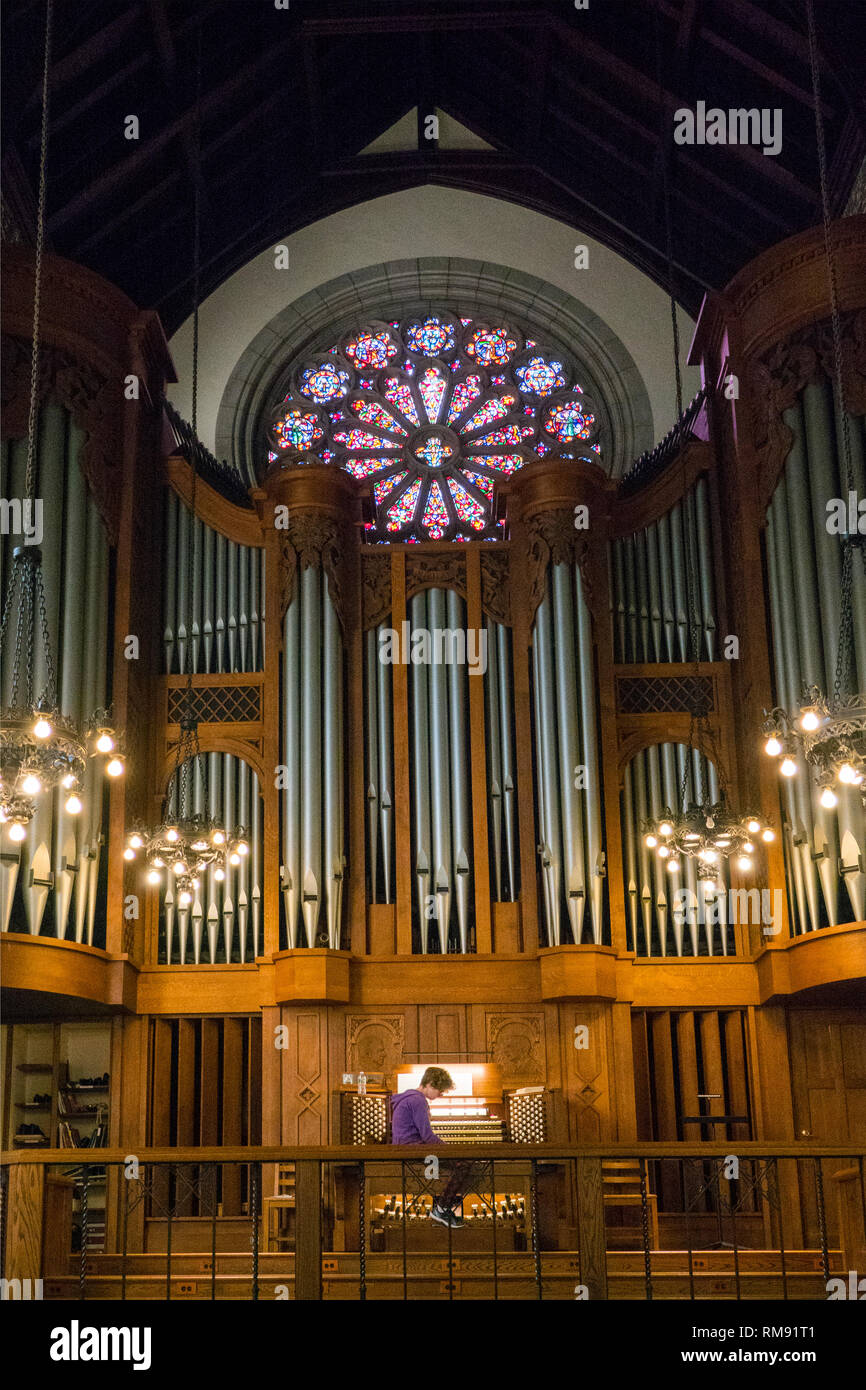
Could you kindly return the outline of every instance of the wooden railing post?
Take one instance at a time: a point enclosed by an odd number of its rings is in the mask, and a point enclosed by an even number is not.
[[[866,1212],[863,1202],[860,1167],[850,1167],[832,1174],[832,1180],[837,1184],[839,1219],[839,1231],[844,1269],[866,1273]]]
[[[578,1242],[580,1261],[581,1281],[587,1288],[589,1301],[606,1300],[608,1296],[602,1175],[602,1159],[586,1157],[576,1159]]]
[[[41,1163],[26,1162],[9,1166],[7,1195],[8,1217],[5,1266],[3,1274],[6,1279],[35,1280],[43,1276],[42,1263],[45,1186],[45,1166]]]
[[[295,1300],[320,1301],[322,1297],[322,1251],[321,1190],[321,1161],[304,1159],[296,1162],[295,1170],[296,1226],[295,1268]]]

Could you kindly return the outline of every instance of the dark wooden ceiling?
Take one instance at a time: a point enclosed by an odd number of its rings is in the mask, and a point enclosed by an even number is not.
[[[569,0],[514,3],[468,0],[291,0],[288,10],[257,0],[55,0],[48,194],[48,235],[53,249],[96,270],[125,290],[139,305],[157,308],[170,334],[187,315],[191,304],[192,189],[195,176],[195,63],[200,25],[203,59],[201,137],[203,293],[209,292],[265,246],[333,211],[385,193],[425,183],[445,184],[502,197],[557,217],[613,247],[660,282],[667,284],[662,166],[669,159],[676,296],[694,313],[707,287],[719,288],[756,252],[819,220],[818,173],[804,0],[591,0],[585,11]],[[815,0],[833,211],[841,212],[866,148],[866,0]],[[3,163],[7,189],[20,209],[37,185],[44,0],[4,0]],[[700,100],[717,107],[782,108],[784,140],[776,158],[749,147],[675,146],[672,111]],[[494,146],[494,151],[443,151],[422,140],[423,151],[362,157],[357,152],[416,105],[422,114],[440,106]],[[124,117],[139,117],[140,140],[124,139]]]

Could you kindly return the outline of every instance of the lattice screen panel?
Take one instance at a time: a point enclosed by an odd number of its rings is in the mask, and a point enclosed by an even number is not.
[[[642,714],[676,712],[689,713],[694,706],[697,713],[712,713],[715,707],[713,678],[705,676],[672,676],[668,677],[618,677],[617,682],[617,712],[624,714]]]
[[[257,685],[216,685],[210,686],[194,686],[192,694],[193,713],[200,723],[248,723],[261,721],[261,687]],[[169,687],[168,694],[167,723],[178,723],[185,711],[186,687]]]

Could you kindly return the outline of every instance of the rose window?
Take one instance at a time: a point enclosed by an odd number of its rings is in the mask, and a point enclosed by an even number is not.
[[[595,459],[600,452],[597,414],[561,356],[522,336],[513,326],[433,312],[402,322],[367,322],[321,356],[304,362],[293,374],[292,389],[273,414],[271,460],[296,461],[300,453],[340,465],[355,478],[370,483],[375,519],[366,527],[370,541],[405,541],[493,539],[502,534],[493,506],[496,483],[554,447],[565,457]]]

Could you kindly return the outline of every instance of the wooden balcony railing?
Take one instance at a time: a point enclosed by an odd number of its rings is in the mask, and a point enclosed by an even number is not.
[[[439,1174],[425,1149],[398,1146],[146,1148],[134,1155],[117,1149],[17,1151],[0,1155],[4,1181],[4,1296],[18,1296],[26,1281],[41,1280],[45,1298],[359,1298],[693,1298],[715,1296],[826,1299],[866,1272],[866,1160],[858,1147],[732,1142],[723,1144],[531,1145],[448,1146],[438,1150]],[[431,1203],[459,1164],[466,1222],[460,1230],[428,1220]],[[89,1238],[93,1186],[105,1187],[108,1237],[104,1253],[95,1253]],[[659,1202],[675,1188],[681,1195],[678,1209],[662,1214],[681,1238],[659,1249]],[[78,1195],[80,1251],[70,1253],[69,1212],[73,1184]],[[630,1227],[613,1222],[614,1213],[631,1206],[638,1220]],[[236,1213],[226,1215],[220,1196],[237,1196]],[[624,1231],[636,1244],[627,1250],[612,1247]]]

